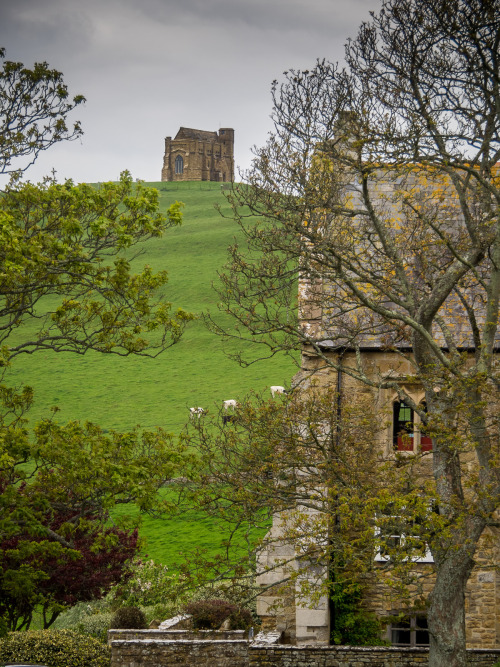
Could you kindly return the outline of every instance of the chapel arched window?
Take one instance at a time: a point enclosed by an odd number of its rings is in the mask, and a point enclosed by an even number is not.
[[[175,159],[175,173],[178,174],[183,174],[184,168],[184,163],[183,159],[181,155],[178,155]]]

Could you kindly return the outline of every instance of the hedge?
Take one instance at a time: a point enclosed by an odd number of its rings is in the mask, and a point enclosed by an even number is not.
[[[44,630],[21,632],[12,632],[0,641],[0,663],[17,662],[23,661],[43,664],[49,667],[110,667],[111,656],[110,648],[92,637],[69,630],[50,630]]]

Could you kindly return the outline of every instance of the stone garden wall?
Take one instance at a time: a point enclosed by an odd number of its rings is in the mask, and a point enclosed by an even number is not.
[[[152,630],[136,631],[114,630],[109,635],[112,652],[111,667],[193,667],[288,667],[414,667],[425,667],[428,663],[428,650],[391,647],[294,646],[273,644],[250,643],[239,631],[222,633],[185,631],[160,631]],[[500,649],[468,650],[468,664],[472,667],[493,667],[500,658]]]
[[[139,640],[115,640],[111,642],[112,655],[110,667],[166,667],[170,666],[181,667],[248,667],[248,640],[167,640],[153,639]]]
[[[423,667],[428,665],[428,649],[411,649],[392,647],[312,647],[283,646],[261,647],[254,645],[249,648],[249,667],[369,667]],[[478,650],[468,651],[469,665],[476,667],[492,667],[500,658],[500,650]]]

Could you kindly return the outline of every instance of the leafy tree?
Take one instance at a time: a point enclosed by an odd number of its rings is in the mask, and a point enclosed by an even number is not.
[[[180,204],[176,202],[168,209],[168,219],[158,211],[158,191],[133,184],[129,174],[124,171],[118,184],[106,183],[96,188],[86,184],[75,185],[70,181],[60,184],[50,181],[42,185],[18,184],[8,185],[0,201],[1,242],[0,261],[2,269],[0,292],[0,342],[7,345],[5,352],[10,360],[20,353],[31,353],[37,350],[69,351],[83,354],[91,350],[125,356],[129,354],[156,355],[178,340],[190,315],[181,309],[171,314],[171,304],[158,297],[158,291],[167,281],[167,272],[153,273],[147,265],[141,273],[133,273],[125,251],[135,244],[160,235],[169,227],[181,223]]]
[[[85,98],[80,94],[70,99],[60,71],[51,70],[46,62],[34,64],[32,69],[25,68],[22,63],[5,60],[5,49],[0,49],[0,59],[4,60],[0,75],[0,174],[17,172],[21,173],[34,163],[40,152],[46,150],[59,141],[77,139],[83,134],[79,121],[75,122],[72,127],[68,127],[67,116],[78,105],[85,102]]]
[[[148,266],[136,274],[130,264],[140,253],[135,246],[181,223],[181,203],[173,203],[165,216],[159,212],[157,191],[132,182],[131,175],[124,171],[118,183],[104,183],[96,187],[48,178],[38,185],[21,181],[21,174],[41,151],[61,140],[77,138],[81,133],[79,122],[68,130],[66,117],[84,98],[78,95],[70,102],[61,74],[42,63],[29,70],[19,63],[5,62],[0,78],[0,173],[14,173],[0,200],[0,369],[3,373],[19,354],[30,354],[43,350],[84,354],[90,350],[110,354],[156,356],[178,341],[192,315],[180,309],[174,312],[161,293],[168,277],[165,270],[155,274]],[[42,605],[45,625],[49,626],[65,604],[98,596],[119,579],[138,542],[133,527],[109,525],[110,510],[117,504],[135,502],[141,511],[156,512],[167,508],[156,491],[179,472],[185,453],[162,428],[150,432],[106,433],[92,422],[59,424],[53,416],[28,429],[27,415],[34,396],[28,385],[22,389],[0,384],[0,543],[4,547],[0,570],[0,589],[4,595],[0,608],[12,629],[28,626],[36,604]]]
[[[0,543],[0,611],[8,620],[9,630],[29,629],[35,607],[42,610],[44,628],[50,627],[64,608],[82,601],[97,599],[109,591],[111,587],[122,579],[125,567],[135,554],[138,547],[138,530],[121,530],[115,527],[97,529],[99,525],[91,522],[72,524],[73,515],[57,515],[43,523],[53,531],[61,533],[62,523],[67,524],[63,534],[71,527],[71,548],[63,548],[61,544],[48,541],[44,536],[36,537],[28,533],[5,539]]]
[[[352,401],[341,409],[335,387],[316,386],[305,393],[297,391],[282,400],[266,401],[259,397],[243,402],[229,424],[206,417],[191,424],[186,438],[200,455],[188,500],[226,527],[222,532],[229,535],[224,552],[208,563],[201,554],[187,559],[183,572],[185,580],[193,586],[208,575],[221,581],[236,575],[239,586],[246,583],[248,599],[258,594],[288,596],[292,590],[297,603],[306,606],[327,595],[333,602],[332,631],[336,643],[342,640],[354,643],[380,643],[381,624],[363,609],[361,594],[380,577],[397,585],[397,576],[387,572],[396,565],[397,575],[419,586],[409,556],[414,557],[423,547],[422,537],[407,540],[404,547],[387,544],[387,532],[375,516],[399,501],[399,512],[409,522],[426,505],[420,494],[420,487],[409,490],[409,480],[416,476],[414,469],[395,467],[374,445],[383,426],[374,419],[369,401]],[[391,556],[384,567],[374,567],[374,555],[382,546]],[[256,561],[258,574],[269,583],[255,587]],[[272,520],[274,526],[260,541],[255,537],[268,529]],[[241,548],[242,535],[247,537],[247,552]],[[266,575],[272,572],[276,573],[270,580]]]
[[[183,449],[175,444],[172,437],[159,429],[155,432],[104,433],[97,425],[74,422],[63,426],[47,419],[36,426],[33,443],[29,442],[27,431],[17,425],[3,428],[3,464],[0,473],[0,530],[2,555],[0,559],[0,611],[5,611],[10,630],[29,627],[35,607],[41,607],[45,626],[50,626],[64,607],[79,601],[98,598],[129,573],[127,567],[138,546],[135,525],[125,522],[123,526],[110,525],[110,511],[115,505],[135,502],[141,511],[160,512],[168,510],[168,503],[163,502],[157,491],[160,486],[177,474],[184,461]]]
[[[230,198],[248,243],[233,248],[220,293],[223,308],[239,321],[241,336],[268,346],[269,354],[302,348],[309,371],[327,366],[374,389],[395,391],[418,415],[433,440],[432,471],[441,527],[427,536],[435,561],[436,583],[429,599],[430,667],[465,665],[464,593],[480,538],[494,520],[500,497],[498,398],[498,337],[500,266],[499,186],[500,28],[498,5],[494,0],[385,0],[380,12],[362,25],[356,38],[347,42],[345,69],[321,60],[311,71],[288,71],[284,83],[273,83],[275,133],[257,154],[244,186],[236,186]],[[425,405],[417,404],[401,380],[371,374],[361,353],[371,338],[406,359],[412,380],[425,390]],[[299,279],[302,292],[298,304],[296,284]]]

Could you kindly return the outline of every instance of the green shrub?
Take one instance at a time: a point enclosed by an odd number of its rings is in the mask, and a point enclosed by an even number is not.
[[[386,640],[382,639],[382,634],[388,619],[380,619],[373,613],[363,608],[362,604],[364,587],[359,583],[347,583],[337,576],[336,586],[331,596],[335,606],[335,612],[332,617],[331,634],[331,643],[339,645],[370,646],[389,644]]]
[[[226,619],[229,619],[229,629],[233,630],[240,629],[246,629],[252,625],[252,617],[249,611],[239,606],[225,600],[217,599],[192,601],[185,606],[185,612],[192,616],[193,627],[196,629],[218,629]]]
[[[246,630],[250,628],[254,624],[252,614],[246,609],[242,607],[237,607],[236,611],[232,612],[229,616],[229,630]]]
[[[110,628],[115,629],[145,629],[147,626],[145,613],[138,607],[132,606],[126,606],[118,608],[111,619]]]
[[[107,641],[107,631],[111,622],[112,614],[109,601],[105,599],[88,602],[81,602],[66,610],[57,618],[54,624],[54,629],[68,629],[73,630],[81,634],[89,635],[104,643]]]
[[[107,643],[107,632],[112,621],[113,614],[110,612],[103,612],[90,615],[84,616],[74,629],[81,634],[86,634],[91,636],[103,643]]]
[[[112,589],[106,597],[108,608],[113,610],[122,606],[138,606],[145,612],[148,625],[153,621],[160,622],[184,612],[188,603],[201,600],[223,599],[249,611],[253,620],[247,625],[256,627],[261,623],[256,613],[255,590],[246,580],[235,580],[219,582],[212,582],[193,590],[186,587],[181,575],[171,575],[167,567],[150,559],[146,560],[137,559],[130,564],[130,577]],[[244,621],[235,621],[235,623],[246,623],[246,616]]]
[[[123,604],[141,606],[150,606],[176,599],[178,594],[178,581],[176,576],[170,574],[167,566],[157,563],[152,560],[144,561],[136,558],[129,566],[130,576],[112,590],[111,595],[119,605]]]
[[[256,589],[247,581],[242,581],[235,579],[226,581],[212,582],[189,593],[189,597],[186,602],[193,602],[201,600],[223,599],[234,604],[240,608],[246,609],[251,614],[252,622],[250,625],[259,626],[261,622],[257,614],[256,605]],[[178,614],[184,610],[185,605],[179,608]]]
[[[62,612],[55,621],[52,627],[55,629],[75,629],[89,616],[97,615],[103,613],[110,612],[109,603],[106,598],[101,598],[103,599],[86,602],[80,602]]]
[[[54,667],[110,667],[110,648],[104,645],[92,637],[67,630],[54,630],[50,629],[22,632],[12,632],[0,641],[0,663],[25,661],[43,664]]]

